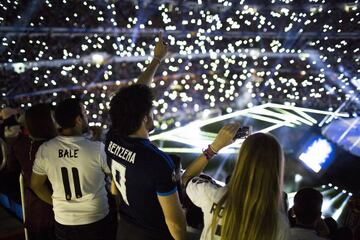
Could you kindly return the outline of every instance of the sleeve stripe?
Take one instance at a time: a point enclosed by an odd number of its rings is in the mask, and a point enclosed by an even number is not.
[[[31,171],[35,173],[35,174],[44,176],[48,174],[40,171],[36,171],[38,170],[34,169]]]
[[[175,193],[176,191],[177,193],[177,188],[175,185],[174,189],[171,190],[171,191],[163,193],[159,192],[157,192],[157,195],[160,196],[168,196]]]

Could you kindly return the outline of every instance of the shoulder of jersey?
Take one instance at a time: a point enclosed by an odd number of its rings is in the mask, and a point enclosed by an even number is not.
[[[82,139],[83,142],[94,146],[94,147],[97,146],[101,146],[103,143],[99,141],[95,141],[85,138]],[[60,141],[58,137],[56,137],[54,138],[49,140],[43,143],[41,146],[48,146],[52,144],[56,144]]]
[[[100,148],[105,149],[105,147],[103,143],[99,141],[95,141],[85,138],[84,139],[84,144],[88,144],[88,146],[95,150],[98,150]]]
[[[154,158],[155,158],[160,161],[170,161],[170,159],[169,159],[165,156],[166,154],[159,149],[155,149],[150,146],[144,146],[144,149],[146,149],[153,154]]]
[[[165,157],[163,152],[159,149],[153,148],[152,146],[148,145],[141,145],[138,147],[142,150],[140,151],[143,155],[144,154],[152,159],[152,163],[156,162],[160,163],[161,162],[166,162],[171,161]],[[139,151],[134,150],[138,153],[139,153]],[[170,167],[172,166],[170,165],[169,165]]]
[[[58,141],[57,138],[58,137],[55,137],[51,139],[47,141],[46,141],[39,146],[42,147],[46,147],[51,145],[52,144],[56,143]]]
[[[219,189],[223,188],[222,186],[218,184],[215,180],[211,178],[196,177],[192,179],[191,178],[192,183],[193,183],[197,185],[203,185],[209,192],[216,193]]]

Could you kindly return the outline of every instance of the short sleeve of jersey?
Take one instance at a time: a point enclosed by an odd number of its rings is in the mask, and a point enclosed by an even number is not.
[[[157,194],[157,195],[162,196],[168,196],[178,191],[177,190],[176,184],[174,179],[175,177],[175,173],[173,165],[170,158],[168,158],[161,156],[158,160],[157,169],[154,169],[155,173],[155,186]]]
[[[44,154],[44,150],[43,146],[40,146],[36,154],[35,160],[33,166],[33,172],[39,175],[47,175],[46,170],[46,160]]]
[[[199,207],[202,207],[205,202],[206,204],[209,200],[208,196],[219,188],[219,185],[212,181],[204,178],[198,177],[193,177],[187,184],[186,189],[186,193],[190,199],[194,204],[195,205]]]
[[[110,168],[109,167],[107,163],[107,158],[105,150],[105,145],[103,143],[99,143],[101,144],[100,147],[100,162],[102,170],[107,174],[111,174]]]

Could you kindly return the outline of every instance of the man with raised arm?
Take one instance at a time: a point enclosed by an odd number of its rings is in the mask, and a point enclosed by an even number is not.
[[[160,63],[165,57],[168,47],[160,34],[154,52],[154,57],[147,69],[139,78],[136,84],[122,88],[118,92],[111,100],[110,109],[110,115],[112,123],[106,139],[105,148],[111,168],[113,183],[121,196],[121,201],[119,205],[120,221],[118,227],[117,240],[165,240],[170,239],[181,240],[186,239],[186,223],[184,213],[181,206],[176,185],[175,169],[172,159],[149,141],[149,132],[154,129],[152,109],[153,94],[149,86]],[[226,129],[220,135],[217,141],[220,148],[230,143],[234,134]]]
[[[168,47],[159,33],[159,40],[155,46],[153,59],[147,68],[138,79],[137,83],[120,89],[116,95],[112,98],[110,106],[110,114],[112,123],[106,139],[105,147],[111,169],[114,184],[121,196],[121,201],[119,205],[120,220],[118,228],[117,239],[137,240],[166,239],[184,240],[186,227],[184,214],[181,207],[174,178],[174,165],[170,157],[161,151],[149,141],[149,132],[154,129],[152,110],[153,95],[149,86],[159,65],[166,55]]]

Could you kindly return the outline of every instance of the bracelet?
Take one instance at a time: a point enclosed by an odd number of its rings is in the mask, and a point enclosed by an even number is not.
[[[218,152],[214,150],[213,146],[211,144],[207,146],[216,154],[218,153]]]
[[[154,56],[153,59],[154,60],[158,61],[159,65],[161,63],[161,59],[157,57]]]
[[[216,152],[215,152],[211,146],[212,145],[208,145],[208,148],[204,149],[203,148],[203,153],[207,160],[209,160],[218,153]]]

